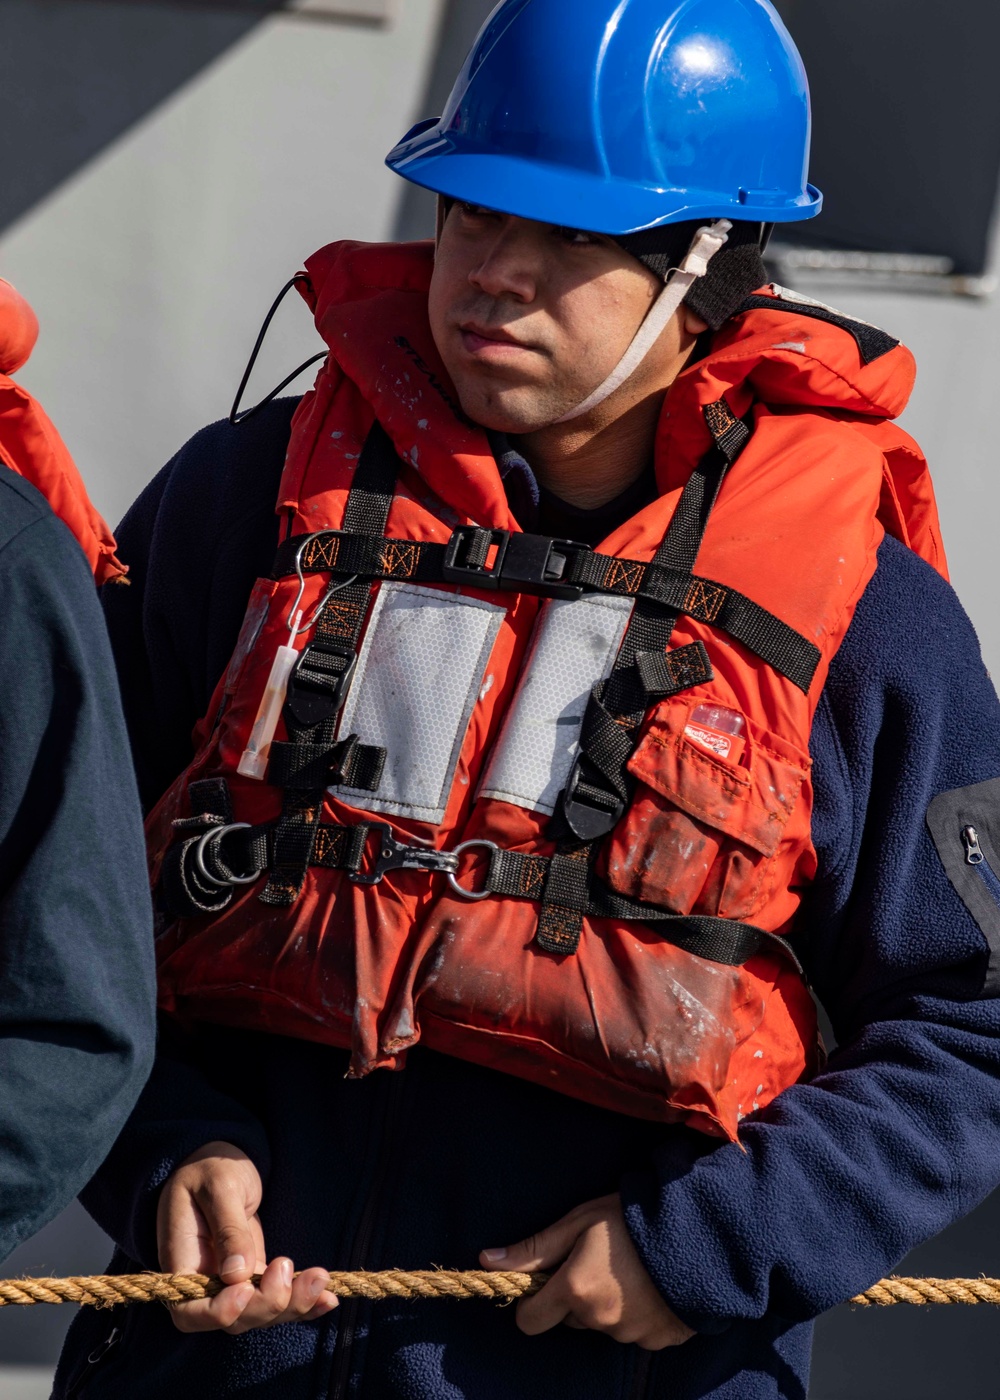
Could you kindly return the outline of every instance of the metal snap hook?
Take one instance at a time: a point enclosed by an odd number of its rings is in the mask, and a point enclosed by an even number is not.
[[[352,575],[347,579],[335,584],[331,582],[319,603],[311,619],[303,624],[299,610],[305,590],[306,582],[303,567],[303,558],[306,547],[314,540],[331,532],[324,530],[310,533],[302,537],[297,549],[295,559],[295,570],[298,581],[298,591],[287,618],[289,636],[287,645],[291,645],[299,635],[314,625],[327,601],[338,592],[356,582],[358,578],[357,574]]]
[[[233,885],[247,885],[255,883],[262,875],[262,869],[257,869],[252,875],[240,877],[233,874],[229,879],[221,880],[209,873],[205,861],[205,856],[211,843],[222,839],[227,833],[238,830],[249,830],[252,826],[248,823],[234,823],[225,826],[210,828],[200,839],[195,849],[193,858],[196,870],[200,878],[208,885],[223,889],[228,888]]]
[[[454,872],[448,871],[447,878],[449,885],[455,894],[468,901],[480,901],[490,896],[494,892],[488,886],[480,891],[467,890],[460,885]],[[450,853],[457,858],[470,849],[479,849],[488,850],[492,853],[497,852],[499,848],[496,843],[488,840],[474,839],[462,843]]]

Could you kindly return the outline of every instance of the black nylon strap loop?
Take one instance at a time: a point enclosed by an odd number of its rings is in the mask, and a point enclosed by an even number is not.
[[[384,766],[385,750],[379,747],[360,745],[356,734],[330,745],[320,743],[272,741],[267,778],[270,784],[286,789],[299,789],[311,792],[338,785],[370,791],[376,791]]]
[[[663,653],[657,652],[640,652],[636,658],[636,669],[646,695],[651,698],[667,698],[697,685],[706,683],[714,678],[714,672],[703,643],[698,642]]]
[[[273,872],[259,899],[266,904],[284,908],[293,905],[301,892],[308,867],[313,860],[326,787],[336,784],[373,792],[381,780],[387,754],[381,749],[359,744],[356,734],[335,743],[336,726],[370,598],[370,581],[346,586],[325,599],[315,626],[313,642],[304,651],[297,668],[303,679],[301,697],[296,695],[297,674],[293,674],[283,714],[289,738],[287,744],[271,746],[276,780],[279,775],[288,779],[281,817],[275,832]],[[366,440],[345,507],[343,530],[363,536],[384,536],[400,462],[388,434],[376,420]],[[344,669],[338,669],[340,659],[347,657]]]
[[[527,900],[551,900],[558,907],[556,945],[546,951],[567,953],[566,938],[561,935],[567,913],[652,924],[666,941],[707,960],[738,967],[760,952],[775,949],[798,966],[795,955],[785,941],[753,925],[733,920],[699,915],[679,915],[658,906],[620,896],[598,879],[586,861],[561,855],[550,858],[498,849],[491,857],[486,884],[491,893]]]
[[[723,630],[804,692],[808,692],[821,658],[820,648],[792,628],[745,596],[713,581],[654,563],[648,567],[642,585],[641,596],[650,598],[677,612],[686,614]]]

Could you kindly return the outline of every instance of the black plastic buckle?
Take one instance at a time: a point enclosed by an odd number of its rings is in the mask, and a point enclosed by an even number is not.
[[[420,869],[449,874],[456,874],[460,863],[458,853],[413,846],[399,842],[388,825],[381,823],[368,823],[370,832],[378,834],[380,838],[379,850],[368,872],[351,873],[349,877],[355,884],[372,885],[379,884],[387,871],[395,869]]]
[[[590,547],[573,541],[531,534],[514,534],[510,536],[501,567],[500,586],[514,591],[545,597],[574,600],[582,596],[583,586],[563,581],[572,554],[591,553]]]
[[[298,724],[309,729],[332,718],[342,709],[355,672],[358,657],[353,647],[325,643],[320,647],[313,643],[302,652],[289,680],[285,701]],[[310,657],[316,654],[325,654],[342,658],[346,665],[332,686],[328,677],[317,671],[322,678],[317,682],[301,672],[308,671]]]
[[[503,589],[536,596],[574,600],[583,594],[583,586],[563,581],[571,555],[590,551],[590,547],[573,541],[532,534],[465,526],[454,530],[447,546],[442,573],[445,580],[491,590]],[[491,565],[485,562],[494,546],[496,551]],[[469,562],[480,554],[484,562]]]
[[[581,841],[590,842],[605,836],[614,828],[624,815],[625,802],[616,798],[613,807],[597,806],[581,798],[578,791],[582,776],[582,755],[575,763],[561,800],[561,806],[564,819],[571,832]]]
[[[494,590],[500,587],[500,573],[511,536],[509,531],[497,529],[491,530],[476,526],[462,526],[454,530],[446,547],[442,574],[446,581],[474,586],[478,588]],[[492,546],[496,546],[496,554],[492,565],[488,566],[485,561]],[[484,563],[469,562],[474,550],[476,554],[482,552]],[[484,543],[483,536],[489,536]]]

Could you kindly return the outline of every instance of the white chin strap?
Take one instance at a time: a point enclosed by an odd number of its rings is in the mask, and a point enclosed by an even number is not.
[[[703,226],[697,232],[679,269],[675,270],[649,311],[627,351],[615,369],[584,401],[555,421],[560,425],[585,415],[606,400],[629,379],[648,354],[698,278],[705,275],[710,261],[726,242],[732,223],[721,218],[710,226]]]

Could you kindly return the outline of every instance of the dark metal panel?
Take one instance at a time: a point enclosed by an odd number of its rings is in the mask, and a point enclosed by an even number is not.
[[[813,181],[825,192],[826,206],[818,220],[782,231],[782,237],[819,246],[948,256],[956,272],[975,275],[985,270],[1000,167],[1000,85],[997,81],[996,56],[1000,48],[1000,5],[990,0],[846,0],[776,0],[808,68],[814,103]]]

